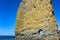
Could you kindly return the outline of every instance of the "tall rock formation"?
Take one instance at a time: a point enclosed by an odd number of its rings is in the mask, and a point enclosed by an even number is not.
[[[17,14],[16,23],[15,36],[15,40],[58,40],[58,35],[57,32],[58,34],[58,29],[56,21],[54,15],[54,11],[52,6],[52,2],[51,1],[53,0],[22,0],[22,2],[18,10]],[[43,32],[41,36],[40,32]]]

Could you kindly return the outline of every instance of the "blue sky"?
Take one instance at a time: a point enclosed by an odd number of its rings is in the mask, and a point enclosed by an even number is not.
[[[22,0],[0,0],[0,35],[14,35],[15,34],[14,30],[15,30],[16,19],[16,15],[18,8],[19,5]],[[53,15],[55,15],[58,26],[59,31],[60,29],[60,0],[52,0],[54,11],[55,14]]]

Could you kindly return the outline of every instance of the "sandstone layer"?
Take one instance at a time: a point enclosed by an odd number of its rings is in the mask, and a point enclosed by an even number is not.
[[[22,0],[22,2],[18,10],[17,14],[16,23],[15,36],[15,40],[58,40],[58,33],[57,35],[58,31],[58,28],[55,17],[54,16],[54,11],[52,5],[52,0]],[[40,33],[42,30],[43,34],[41,36]]]

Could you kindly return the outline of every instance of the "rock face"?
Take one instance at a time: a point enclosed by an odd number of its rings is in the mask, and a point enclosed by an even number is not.
[[[54,15],[54,11],[52,6],[52,2],[51,1],[53,0],[22,0],[22,2],[18,10],[17,14],[16,23],[15,36],[15,40],[58,40],[58,35],[57,32],[58,34],[58,29],[56,21]],[[43,32],[42,35],[40,34],[41,30]]]

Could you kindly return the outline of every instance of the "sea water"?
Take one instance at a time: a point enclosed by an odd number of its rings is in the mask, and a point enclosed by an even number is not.
[[[14,40],[14,36],[0,36],[0,40]]]

